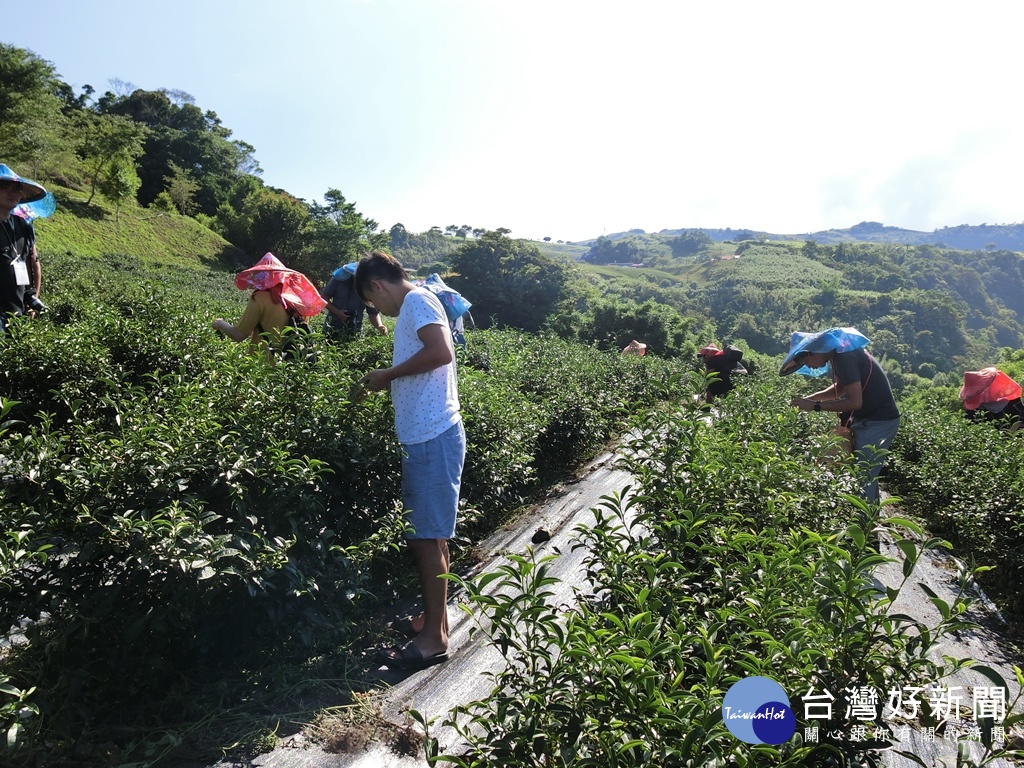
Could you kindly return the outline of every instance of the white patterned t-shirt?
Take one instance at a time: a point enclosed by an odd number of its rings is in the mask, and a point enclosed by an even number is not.
[[[391,394],[395,415],[396,434],[401,444],[415,444],[425,442],[442,434],[461,420],[457,386],[455,357],[453,352],[452,362],[428,372],[395,378],[391,383]],[[420,329],[433,323],[443,328],[447,342],[451,349],[451,340],[447,318],[439,299],[432,292],[416,287],[406,295],[401,306],[393,334],[394,346],[392,364],[397,365],[409,359],[425,346],[416,334]]]

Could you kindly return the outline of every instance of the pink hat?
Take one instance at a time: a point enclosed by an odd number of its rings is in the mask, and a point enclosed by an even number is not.
[[[286,306],[304,316],[309,317],[319,314],[327,304],[310,280],[301,273],[287,267],[269,251],[256,265],[241,272],[236,276],[234,283],[239,290],[271,290]]]
[[[1022,391],[1021,386],[1004,373],[993,367],[989,367],[976,371],[969,371],[964,373],[964,384],[960,390],[959,397],[963,402],[966,409],[974,410],[984,403],[993,403],[1006,402],[1021,397]]]
[[[718,355],[723,354],[723,351],[713,344],[706,345],[708,346],[700,348],[699,353],[702,357],[713,357]]]
[[[643,357],[646,353],[647,345],[634,339],[625,347],[623,349],[621,354],[636,354]]]

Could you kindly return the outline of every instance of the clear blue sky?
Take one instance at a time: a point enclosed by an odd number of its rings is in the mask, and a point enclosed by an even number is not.
[[[911,0],[844,2],[739,0],[717,3],[688,0],[277,0],[52,0],[36,7],[0,39],[36,52],[77,89],[88,82],[102,94],[115,79],[146,89],[169,88],[191,93],[200,109],[215,111],[236,138],[253,145],[266,182],[312,202],[334,187],[385,229],[399,221],[414,232],[451,224],[510,229],[514,237],[577,240],[634,228],[733,227],[792,233],[847,227],[866,219],[923,231],[953,225],[1023,222],[1024,141],[1018,78],[1024,4],[1014,0],[974,3]]]

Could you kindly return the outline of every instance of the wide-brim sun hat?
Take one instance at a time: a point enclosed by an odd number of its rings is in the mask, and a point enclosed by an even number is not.
[[[443,280],[438,273],[432,273],[424,279],[412,281],[415,286],[425,288],[434,294],[441,302],[449,321],[454,322],[467,312],[473,305],[457,291],[449,287]]]
[[[20,176],[5,164],[0,164],[0,181],[12,181],[20,183],[22,187],[22,195],[20,203],[30,203],[41,200],[48,194],[44,187],[36,182]]]
[[[828,353],[834,351],[841,353],[863,348],[870,344],[869,339],[853,327],[837,327],[813,333],[794,332],[791,337],[791,347],[779,371],[780,376],[790,375],[795,372],[811,376],[821,376],[827,369],[827,365],[817,369],[811,369],[804,364],[807,355],[814,353]]]
[[[1019,398],[1022,394],[1022,387],[1008,375],[994,367],[989,367],[975,371],[968,371],[964,373],[964,384],[960,390],[959,397],[963,402],[966,409],[975,410],[983,404],[1006,402]]]
[[[357,270],[358,262],[351,262],[353,263],[346,264],[338,268],[332,273],[332,277],[340,281],[347,280],[353,278]]]
[[[235,286],[241,290],[270,290],[280,285],[280,296],[287,306],[305,317],[311,317],[320,313],[327,303],[320,295],[313,283],[303,274],[287,267],[275,256],[268,252],[257,264],[237,274],[234,281]]]

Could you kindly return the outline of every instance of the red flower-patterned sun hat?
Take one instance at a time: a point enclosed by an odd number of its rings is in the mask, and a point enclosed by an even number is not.
[[[311,317],[320,313],[326,305],[326,301],[322,298],[313,283],[303,274],[287,267],[269,251],[257,264],[239,273],[234,280],[235,286],[241,290],[270,290],[279,295],[286,306],[306,317]]]

